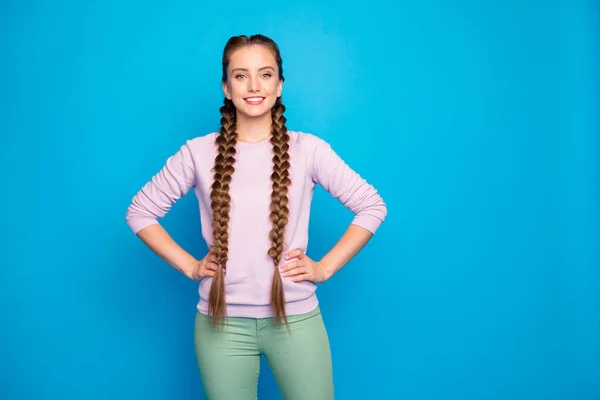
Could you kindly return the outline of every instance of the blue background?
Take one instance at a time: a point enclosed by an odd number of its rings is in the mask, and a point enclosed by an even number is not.
[[[329,141],[337,152],[379,191],[389,207],[388,219],[363,251],[318,291],[331,342],[338,399],[503,399],[600,399],[600,164],[600,7],[592,1],[405,1],[261,3],[255,2],[73,1],[51,1],[4,1],[0,7],[0,133],[2,236],[0,291],[0,399],[203,399],[193,348],[193,322],[197,298],[196,285],[155,256],[125,225],[125,211],[133,196],[186,140],[218,129],[222,96],[220,85],[221,51],[230,35],[264,33],[281,46],[286,80],[283,95],[289,129],[312,132]],[[320,187],[314,201],[308,254],[317,259],[333,246],[353,216]],[[196,200],[190,191],[161,222],[172,236],[197,258],[204,255]],[[274,377],[263,360],[258,392],[261,399],[279,399]]]

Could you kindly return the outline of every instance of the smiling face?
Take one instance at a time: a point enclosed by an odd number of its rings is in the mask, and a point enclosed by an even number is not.
[[[283,80],[279,80],[279,70],[274,56],[267,47],[260,45],[248,45],[235,50],[231,55],[227,69],[227,82],[222,82],[222,87],[226,97],[232,101],[236,109],[238,119],[271,118],[270,113],[277,99],[282,94]]]

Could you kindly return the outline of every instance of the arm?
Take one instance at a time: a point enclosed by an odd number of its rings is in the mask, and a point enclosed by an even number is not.
[[[126,214],[126,221],[131,230],[157,255],[171,266],[190,277],[193,271],[195,258],[177,244],[159,223],[158,219],[164,217],[171,207],[178,199],[186,194],[195,183],[195,168],[189,143],[185,143],[175,154],[168,158],[164,166],[133,198]]]
[[[177,244],[160,224],[152,224],[140,230],[137,235],[153,252],[166,262],[189,278],[192,278],[196,261],[194,257]]]
[[[373,235],[370,231],[357,225],[351,224],[350,225],[342,237],[330,251],[322,258],[320,262],[325,270],[327,279],[332,276],[351,260],[366,244],[370,240]]]
[[[288,277],[295,282],[305,280],[316,282],[322,282],[330,278],[346,264],[362,249],[382,223],[387,214],[387,208],[377,191],[346,164],[331,148],[327,143],[315,136],[311,135],[307,137],[313,147],[309,153],[313,158],[309,164],[313,167],[311,172],[313,181],[319,184],[346,207],[355,214],[354,219],[343,235],[333,248],[319,261],[315,262],[300,249],[293,250],[286,255],[286,260],[297,258],[281,268],[282,276]]]
[[[352,223],[342,237],[332,249],[325,255],[321,261],[316,262],[306,255],[299,249],[295,249],[286,255],[286,260],[297,257],[298,261],[294,261],[282,267],[281,271],[284,277],[290,276],[293,281],[308,280],[315,282],[323,282],[327,280],[352,259],[364,246],[373,235],[370,231]]]
[[[340,239],[335,245],[319,262],[324,270],[327,278],[333,275],[351,260],[368,242],[383,222],[387,214],[387,208],[377,190],[346,164],[327,142],[315,137],[316,141],[313,166],[313,180],[320,185],[347,208],[355,214],[353,221]]]

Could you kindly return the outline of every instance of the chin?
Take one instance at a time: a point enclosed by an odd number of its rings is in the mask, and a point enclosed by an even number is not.
[[[259,110],[249,110],[246,108],[241,107],[237,109],[239,113],[241,113],[245,116],[250,117],[254,117],[252,118],[264,116],[266,114],[270,114],[272,109],[268,108],[263,108]]]

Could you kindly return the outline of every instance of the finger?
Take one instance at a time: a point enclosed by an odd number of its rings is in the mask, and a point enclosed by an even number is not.
[[[294,282],[306,281],[311,280],[310,278],[310,274],[308,273],[304,273],[297,275],[290,279]]]
[[[215,263],[211,262],[207,262],[206,265],[206,269],[209,270],[216,271],[218,267],[219,266]]]
[[[304,255],[303,251],[300,249],[296,249],[294,250],[293,250],[286,255],[286,259],[296,258],[301,259]]]
[[[308,272],[305,266],[299,266],[295,268],[290,270],[284,274],[282,275],[285,277],[291,277],[303,274]]]
[[[200,280],[204,278],[204,277],[211,276],[211,277],[215,275],[215,273],[216,272],[205,269],[197,269],[192,275],[192,279],[195,280]]]
[[[301,265],[297,262],[299,261],[293,261],[281,267],[281,272],[284,273],[300,266]]]
[[[210,270],[206,270],[204,274],[205,277],[215,277],[216,273],[215,271]]]

